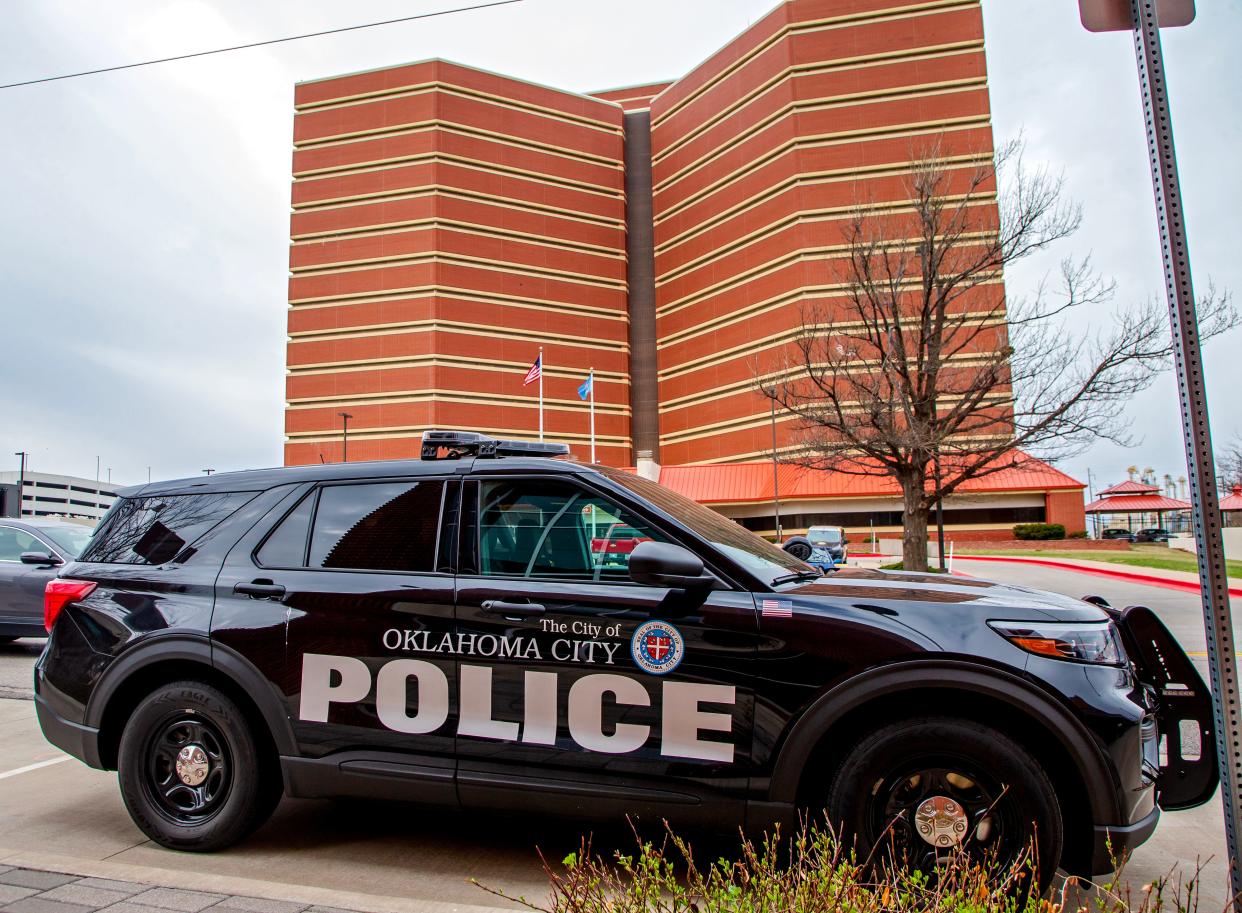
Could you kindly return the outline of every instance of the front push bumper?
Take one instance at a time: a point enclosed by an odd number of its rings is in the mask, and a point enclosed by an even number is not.
[[[1111,826],[1095,826],[1091,866],[1091,875],[1101,875],[1113,872],[1129,853],[1142,844],[1152,835],[1159,821],[1161,810],[1157,807],[1141,819],[1129,825]]]

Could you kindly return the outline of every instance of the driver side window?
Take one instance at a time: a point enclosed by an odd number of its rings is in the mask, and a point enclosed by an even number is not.
[[[50,550],[39,540],[27,532],[10,527],[0,527],[0,561],[19,563],[22,552],[33,551],[46,552]]]
[[[546,479],[504,479],[483,482],[480,487],[479,552],[481,574],[489,576],[606,581],[627,581],[629,556],[636,544],[645,541],[666,542],[667,538],[650,528],[647,523],[627,509],[595,493],[566,482]]]

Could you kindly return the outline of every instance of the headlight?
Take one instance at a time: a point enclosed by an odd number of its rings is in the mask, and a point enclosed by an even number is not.
[[[1124,654],[1113,622],[1071,622],[1067,623],[1041,622],[989,621],[989,626],[1016,646],[1030,653],[1051,658],[1095,664],[1120,665],[1124,663]]]

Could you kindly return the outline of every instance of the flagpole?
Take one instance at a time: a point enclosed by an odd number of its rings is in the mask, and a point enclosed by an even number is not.
[[[593,373],[593,367],[591,367],[589,372],[590,416],[590,463],[596,464],[595,425],[595,403]]]
[[[539,440],[544,441],[544,394],[543,373],[544,369],[543,356],[543,346],[539,347],[539,363],[540,369],[538,382],[539,384]]]

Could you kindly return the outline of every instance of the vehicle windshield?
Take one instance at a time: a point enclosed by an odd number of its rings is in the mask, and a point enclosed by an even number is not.
[[[770,583],[776,578],[798,572],[818,574],[817,570],[780,548],[712,510],[671,490],[628,471],[598,466],[597,470],[614,482],[650,502],[678,520],[760,578]]]
[[[66,525],[53,527],[36,527],[39,533],[49,539],[71,558],[77,558],[90,540],[93,531],[91,527],[83,526],[79,527]]]
[[[808,532],[808,538],[814,543],[823,542],[834,545],[840,543],[842,539],[842,532],[840,528],[836,527],[812,527]]]

